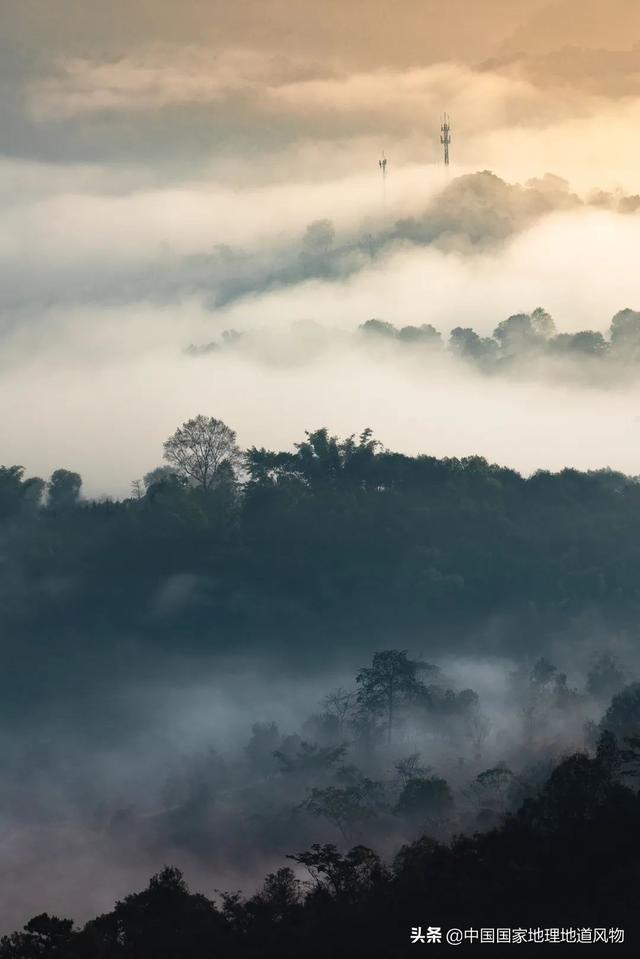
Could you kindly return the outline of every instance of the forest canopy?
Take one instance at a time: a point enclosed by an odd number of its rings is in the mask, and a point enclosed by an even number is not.
[[[287,336],[300,361],[333,343],[343,345],[350,342],[359,350],[369,350],[390,360],[411,357],[426,364],[445,357],[460,361],[483,375],[546,376],[562,381],[568,376],[592,385],[611,386],[623,379],[633,377],[640,355],[640,312],[626,307],[612,317],[606,332],[586,328],[569,333],[558,331],[553,317],[541,306],[527,312],[514,314],[498,322],[490,336],[468,326],[454,325],[446,338],[431,322],[402,326],[373,317],[360,324],[354,334],[340,333],[312,322],[293,324]],[[186,353],[194,358],[214,354],[220,357],[245,350],[261,355],[270,339],[265,331],[249,329],[242,331],[224,330],[221,340],[188,347]]]
[[[637,844],[640,814],[638,793],[621,781],[617,750],[571,755],[557,765],[536,797],[529,799],[500,826],[480,835],[460,836],[445,844],[424,836],[402,847],[390,864],[371,849],[360,844],[343,853],[332,844],[313,844],[310,849],[289,855],[290,864],[271,873],[253,896],[224,892],[214,900],[190,891],[179,868],[166,867],[152,877],[147,887],[118,901],[114,908],[77,929],[72,921],[43,914],[34,917],[19,931],[0,940],[0,959],[21,959],[34,955],[56,959],[86,959],[90,957],[152,959],[201,959],[212,954],[223,957],[363,955],[402,956],[419,927],[507,927],[510,943],[539,943],[594,943],[594,926],[606,944],[634,941],[636,929]],[[537,929],[555,927],[556,939],[535,939]]]
[[[13,465],[0,468],[0,523],[4,568],[0,613],[4,633],[28,656],[20,637],[46,635],[53,644],[101,643],[100,636],[127,630],[155,645],[173,641],[177,633],[184,647],[215,649],[269,644],[300,660],[313,656],[313,638],[322,635],[324,648],[388,646],[389,634],[439,646],[455,628],[460,646],[472,631],[477,644],[484,624],[493,619],[492,648],[524,648],[542,651],[550,637],[588,613],[594,628],[632,629],[640,607],[640,482],[613,470],[537,472],[528,477],[478,457],[439,459],[428,455],[408,456],[384,448],[369,431],[340,440],[323,428],[310,432],[290,450],[238,449],[233,430],[217,419],[200,416],[180,427],[164,446],[168,461],[132,484],[132,496],[121,500],[89,500],[81,496],[81,476],[63,467],[46,482]],[[200,456],[200,468],[185,454],[185,433],[197,427],[192,441]]]

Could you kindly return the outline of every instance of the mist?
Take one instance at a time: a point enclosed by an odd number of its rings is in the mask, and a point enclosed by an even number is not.
[[[531,875],[531,889],[552,890],[551,869],[536,852],[568,842],[557,873],[584,903],[604,899],[611,914],[575,919],[613,925],[617,913],[601,890],[627,890],[640,764],[639,554],[640,520],[640,178],[640,13],[636,0],[529,0],[348,0],[287,0],[94,2],[26,0],[0,13],[0,408],[0,847],[0,936],[44,912],[83,923],[105,913],[89,931],[89,956],[109,937],[111,908],[172,862],[216,905],[212,912],[238,944],[257,916],[259,949],[282,928],[331,928],[313,903],[353,904],[305,864],[303,849],[351,863],[349,849],[367,847],[380,868],[354,866],[353,903],[380,904],[404,868],[420,903],[440,894],[439,861],[456,880],[455,907],[490,887],[498,901],[526,902],[518,877]],[[193,430],[223,450],[212,468],[193,472]],[[443,166],[440,124],[444,110],[452,117],[451,167]],[[0,941],[2,959],[29,951],[18,939]],[[579,876],[596,874],[597,895],[580,894]],[[492,864],[491,882],[478,881],[472,862]],[[573,853],[600,849],[588,869]],[[621,853],[618,874],[600,847]],[[414,878],[435,876],[429,894]],[[525,922],[505,912],[494,924]]]
[[[570,690],[551,708],[552,687],[535,686],[531,660],[436,656],[433,665],[439,667],[432,689],[475,690],[479,698],[468,717],[450,705],[426,714],[418,705],[401,714],[392,745],[366,746],[352,727],[337,730],[324,699],[332,690],[352,690],[354,673],[364,663],[336,660],[333,669],[286,675],[271,661],[223,660],[156,661],[153,677],[111,685],[110,699],[117,698],[118,720],[97,686],[91,688],[95,716],[78,714],[78,704],[49,723],[45,734],[37,725],[15,726],[11,739],[3,738],[3,832],[2,931],[21,925],[36,903],[51,913],[70,912],[80,922],[102,910],[169,860],[178,859],[206,894],[239,887],[250,893],[293,847],[317,840],[342,841],[337,827],[303,810],[311,786],[365,774],[379,781],[390,809],[402,791],[401,761],[409,762],[410,774],[443,777],[453,792],[456,808],[434,813],[428,824],[432,834],[444,839],[461,828],[486,827],[539,785],[554,758],[589,746],[608,702],[584,688],[599,651],[595,641],[570,673]],[[382,811],[377,819],[355,823],[347,838],[374,842],[390,853],[420,827],[410,817],[394,822]],[[292,771],[312,736],[320,739],[321,752],[345,743],[344,774],[330,764]],[[634,650],[613,643],[614,656],[630,678],[637,669]],[[486,770],[507,770],[493,792],[476,776]],[[534,696],[535,715],[533,739],[526,697]],[[278,759],[277,748],[293,765]]]
[[[605,332],[614,314],[637,301],[634,268],[640,221],[636,215],[578,206],[568,212],[541,213],[530,226],[512,218],[507,235],[492,238],[488,231],[480,247],[465,240],[464,221],[423,246],[391,236],[374,255],[354,251],[353,231],[334,240],[338,250],[327,278],[322,252],[317,265],[305,263],[305,227],[269,251],[223,257],[219,268],[205,260],[192,281],[179,279],[163,300],[157,297],[171,272],[171,253],[153,262],[135,299],[127,301],[127,280],[121,287],[116,263],[102,302],[78,303],[79,277],[70,274],[75,303],[43,305],[47,289],[38,295],[32,272],[29,282],[40,303],[24,302],[18,313],[5,307],[0,398],[13,412],[0,427],[5,462],[21,463],[33,474],[47,476],[60,465],[81,472],[88,495],[125,494],[131,482],[160,462],[162,442],[180,422],[201,411],[233,424],[244,447],[265,444],[287,449],[305,430],[324,425],[340,436],[371,427],[384,444],[403,452],[462,456],[474,452],[524,472],[573,464],[584,469],[608,466],[635,474],[639,464],[629,437],[636,429],[637,384],[634,376],[613,374],[599,390],[569,372],[555,378],[524,371],[491,381],[447,355],[425,357],[362,349],[354,334],[372,316],[401,326],[431,324],[445,336],[460,325],[487,336],[506,317],[544,305],[563,334],[588,329]],[[219,342],[225,329],[252,334],[241,349],[197,357],[185,355],[187,346]],[[206,278],[209,269],[222,275],[228,289],[240,261],[239,289],[224,306],[211,301],[217,287]],[[87,283],[96,284],[96,275],[70,251],[68,270],[87,272]],[[45,282],[60,283],[59,266]],[[582,280],[586,272],[593,279],[587,290]]]

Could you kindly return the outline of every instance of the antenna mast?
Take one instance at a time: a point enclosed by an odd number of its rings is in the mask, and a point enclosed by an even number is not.
[[[450,165],[449,148],[451,141],[451,128],[449,115],[445,112],[441,124],[441,143],[444,148],[444,164],[446,168]]]
[[[383,214],[386,218],[386,187],[387,165],[387,159],[383,150],[382,154],[382,158],[378,161],[382,176],[383,205]]]

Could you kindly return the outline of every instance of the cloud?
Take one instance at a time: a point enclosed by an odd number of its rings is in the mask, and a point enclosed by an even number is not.
[[[613,98],[640,94],[640,44],[636,44],[629,49],[613,50],[590,50],[572,46],[566,46],[553,52],[536,56],[517,55],[489,60],[482,65],[480,69],[504,75],[518,82],[526,80],[535,84],[537,88],[548,91],[555,97],[558,89],[565,92],[567,88],[575,88],[590,94],[598,94]]]
[[[354,178],[265,184],[237,192],[210,182],[152,189],[138,188],[133,173],[80,168],[88,193],[69,193],[69,171],[34,166],[13,174],[20,189],[7,206],[0,236],[0,272],[2,276],[0,402],[15,411],[0,427],[3,461],[23,463],[30,472],[46,476],[60,465],[82,472],[88,494],[127,493],[130,481],[159,463],[163,441],[181,421],[198,412],[219,416],[238,429],[242,443],[288,447],[308,429],[324,423],[341,435],[371,425],[387,444],[408,451],[430,451],[449,455],[478,452],[520,468],[611,465],[634,471],[632,448],[623,434],[633,427],[628,411],[637,399],[626,383],[607,404],[583,386],[487,382],[485,378],[447,361],[427,369],[420,362],[370,354],[340,338],[374,315],[400,326],[431,323],[446,334],[454,326],[470,326],[486,335],[511,314],[543,305],[554,315],[560,330],[606,329],[615,311],[637,304],[635,252],[640,242],[640,217],[616,212],[622,196],[599,197],[591,207],[558,178],[540,178],[529,185],[510,184],[486,172],[454,179],[442,190],[442,171],[411,166],[397,170],[389,184],[389,212],[399,213],[400,227],[383,226],[377,172]],[[182,354],[188,343],[205,344],[231,328],[256,331],[250,350],[195,360]],[[304,243],[305,226],[337,206],[336,237],[318,249]],[[290,333],[291,324],[310,319],[332,332],[329,338]],[[622,431],[589,432],[605,407]],[[439,421],[423,411],[445,408],[452,414]]]
[[[0,402],[14,411],[0,426],[3,461],[23,463],[29,472],[46,476],[60,465],[83,473],[87,494],[128,493],[128,483],[160,462],[163,441],[179,423],[198,412],[220,417],[238,431],[240,443],[288,448],[309,429],[324,424],[340,436],[371,426],[384,443],[401,451],[453,455],[479,454],[519,469],[609,466],[637,473],[635,446],[630,441],[640,396],[633,382],[605,392],[577,384],[492,380],[447,360],[430,364],[411,352],[406,360],[367,351],[334,337],[325,346],[289,334],[289,325],[305,317],[347,332],[374,315],[401,325],[431,323],[445,332],[458,324],[489,333],[507,315],[542,304],[550,310],[561,330],[604,329],[618,308],[636,303],[635,258],[640,239],[638,219],[600,211],[554,214],[512,240],[499,254],[486,250],[472,258],[432,246],[400,250],[345,280],[310,280],[281,290],[268,290],[211,312],[196,298],[166,305],[81,305],[44,312],[35,326],[21,330],[21,340],[4,341]],[[232,351],[195,359],[181,354],[188,342],[208,342],[227,328],[263,328],[266,337],[247,353]]]
[[[222,415],[257,442],[290,443],[322,416],[322,401],[336,432],[367,425],[361,400],[347,401],[349,353],[331,349],[317,357],[264,336],[255,356],[199,368],[180,354],[190,342],[207,343],[228,327],[274,332],[306,319],[347,332],[374,315],[401,325],[431,322],[444,332],[459,324],[487,333],[510,314],[544,304],[563,330],[604,329],[617,309],[635,304],[633,251],[639,240],[635,206],[640,98],[611,99],[573,83],[552,97],[527,71],[515,81],[497,69],[476,69],[483,58],[517,55],[518,26],[539,13],[549,28],[565,16],[542,2],[456,2],[431,23],[437,3],[366,4],[332,5],[245,2],[241,9],[197,4],[142,3],[133,11],[66,2],[61,22],[39,20],[45,8],[35,1],[10,12],[3,42],[26,35],[21,62],[5,58],[1,68],[12,80],[22,133],[11,141],[29,160],[3,159],[0,172],[0,316],[3,398],[22,410],[4,429],[5,455],[40,473],[61,465],[80,468],[93,491],[120,490],[156,463],[162,440],[179,420],[200,410]],[[407,443],[413,410],[433,401],[419,375],[393,367],[413,384],[406,422],[391,430],[387,442]],[[438,118],[445,105],[454,117],[453,178],[447,187],[440,161]],[[331,219],[337,234],[327,250],[309,251],[303,240],[309,222]],[[377,400],[367,392],[379,373],[372,359],[357,356],[353,375],[378,418]],[[266,397],[259,431],[244,400],[258,374]],[[377,160],[383,148],[389,158],[385,224]],[[292,388],[301,392],[300,406],[288,422],[278,414]],[[324,373],[308,381],[294,369],[301,355]],[[108,411],[118,422],[109,451],[100,448]],[[525,465],[552,456],[539,434]],[[556,56],[540,39],[524,50],[525,58]],[[243,391],[218,389],[234,374]],[[344,400],[333,409],[322,386],[323,374],[332,396]],[[450,451],[467,443],[455,429]],[[497,175],[461,176],[480,169],[494,169]],[[543,178],[550,169],[572,185]],[[629,143],[612,157],[611,140]],[[473,400],[486,386],[471,379]],[[65,435],[65,417],[74,423],[73,435]],[[278,386],[275,369],[289,369]]]
[[[632,213],[640,201],[632,196],[598,191],[582,201],[561,178],[545,175],[521,185],[510,184],[487,171],[455,178],[442,191],[439,171],[431,169],[428,180],[419,168],[398,169],[389,192],[386,224],[379,203],[373,206],[375,175],[255,186],[239,194],[214,183],[189,183],[163,189],[79,194],[64,192],[16,203],[7,211],[0,234],[0,273],[5,279],[0,304],[6,311],[19,305],[22,314],[46,303],[172,303],[183,297],[201,296],[209,307],[219,307],[248,296],[317,279],[339,281],[404,247],[432,245],[470,255],[507,241],[553,213],[576,210],[586,205]],[[310,221],[325,221],[324,212],[337,206],[336,232],[322,247],[309,246],[304,235]]]
[[[485,56],[530,16],[531,12],[547,6],[548,0],[450,0],[445,9],[437,0],[402,0],[392,6],[384,0],[327,0],[321,5],[313,0],[299,0],[293,5],[287,0],[241,0],[231,7],[226,0],[182,0],[178,8],[173,0],[138,0],[134,7],[125,0],[112,0],[108,9],[98,0],[59,0],[54,16],[47,0],[27,0],[7,8],[3,17],[3,34],[12,48],[22,41],[21,51],[39,58],[49,53],[56,59],[64,50],[71,56],[121,53],[146,41],[155,43],[202,44],[213,50],[236,48],[250,41],[258,49],[271,52],[297,50],[304,59],[314,57],[350,65],[395,64],[403,66],[443,59]]]
[[[350,137],[382,121],[386,129],[407,133],[420,117],[433,115],[435,124],[445,104],[450,113],[465,118],[468,132],[515,121],[532,124],[575,111],[578,98],[568,90],[551,101],[526,75],[504,77],[499,69],[491,73],[486,64],[480,71],[456,61],[403,68],[381,67],[368,71],[353,71],[290,54],[275,54],[249,48],[213,52],[204,47],[152,46],[106,62],[75,58],[60,61],[52,74],[34,80],[29,89],[30,110],[37,121],[62,120],[94,114],[158,110],[175,106],[217,105],[218,113],[224,104],[249,116],[262,113],[272,118],[285,130],[288,116],[304,132],[314,123],[316,136],[343,131],[346,119],[351,124]]]
[[[502,54],[515,54],[537,56],[549,54],[567,47],[574,47],[596,51],[628,49],[640,36],[640,10],[635,0],[547,0],[531,11],[500,45]]]
[[[277,82],[279,76],[288,77],[311,74],[312,68],[308,62],[249,49],[230,49],[217,52],[201,47],[189,47],[170,45],[158,45],[111,61],[93,61],[80,58],[66,59],[59,62],[54,75],[41,78],[31,85],[30,96],[32,114],[37,119],[66,119],[87,114],[114,111],[141,111],[156,110],[167,106],[200,103],[213,103],[237,94],[257,93],[265,85]]]

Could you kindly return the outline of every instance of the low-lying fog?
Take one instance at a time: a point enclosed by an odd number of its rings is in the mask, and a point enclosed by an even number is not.
[[[371,841],[388,854],[426,825],[392,813],[407,775],[444,777],[453,793],[453,806],[427,823],[434,835],[444,838],[457,830],[481,825],[478,814],[500,816],[544,777],[554,759],[576,748],[594,748],[594,731],[613,693],[633,677],[633,649],[612,643],[611,650],[620,673],[609,679],[610,661],[600,665],[601,688],[590,679],[599,650],[586,646],[567,678],[561,675],[562,657],[573,659],[559,643],[557,669],[527,661],[430,656],[428,650],[414,650],[414,656],[441,669],[424,677],[435,699],[426,713],[418,706],[399,711],[391,743],[367,744],[356,724],[355,676],[366,661],[336,667],[324,675],[299,673],[294,680],[268,663],[236,661],[168,664],[166,671],[155,664],[155,680],[116,684],[104,701],[96,694],[94,715],[75,716],[72,702],[65,718],[32,727],[27,716],[2,736],[3,780],[0,839],[4,866],[0,883],[1,929],[12,929],[37,909],[83,919],[106,909],[168,861],[180,863],[193,885],[212,894],[217,889],[253,888],[290,853],[313,842]],[[378,783],[382,805],[373,821],[355,822],[345,836],[332,822],[300,809],[311,788],[329,783],[357,783],[363,774]],[[303,742],[318,742],[322,748],[348,744],[340,759],[289,767],[272,754],[279,749],[294,762],[305,753]],[[481,771],[506,767],[510,779],[481,788],[473,782]],[[338,728],[340,697],[352,697]],[[461,705],[469,687],[479,696],[469,707]],[[461,700],[437,699],[448,688]],[[397,764],[407,759],[409,774]]]

